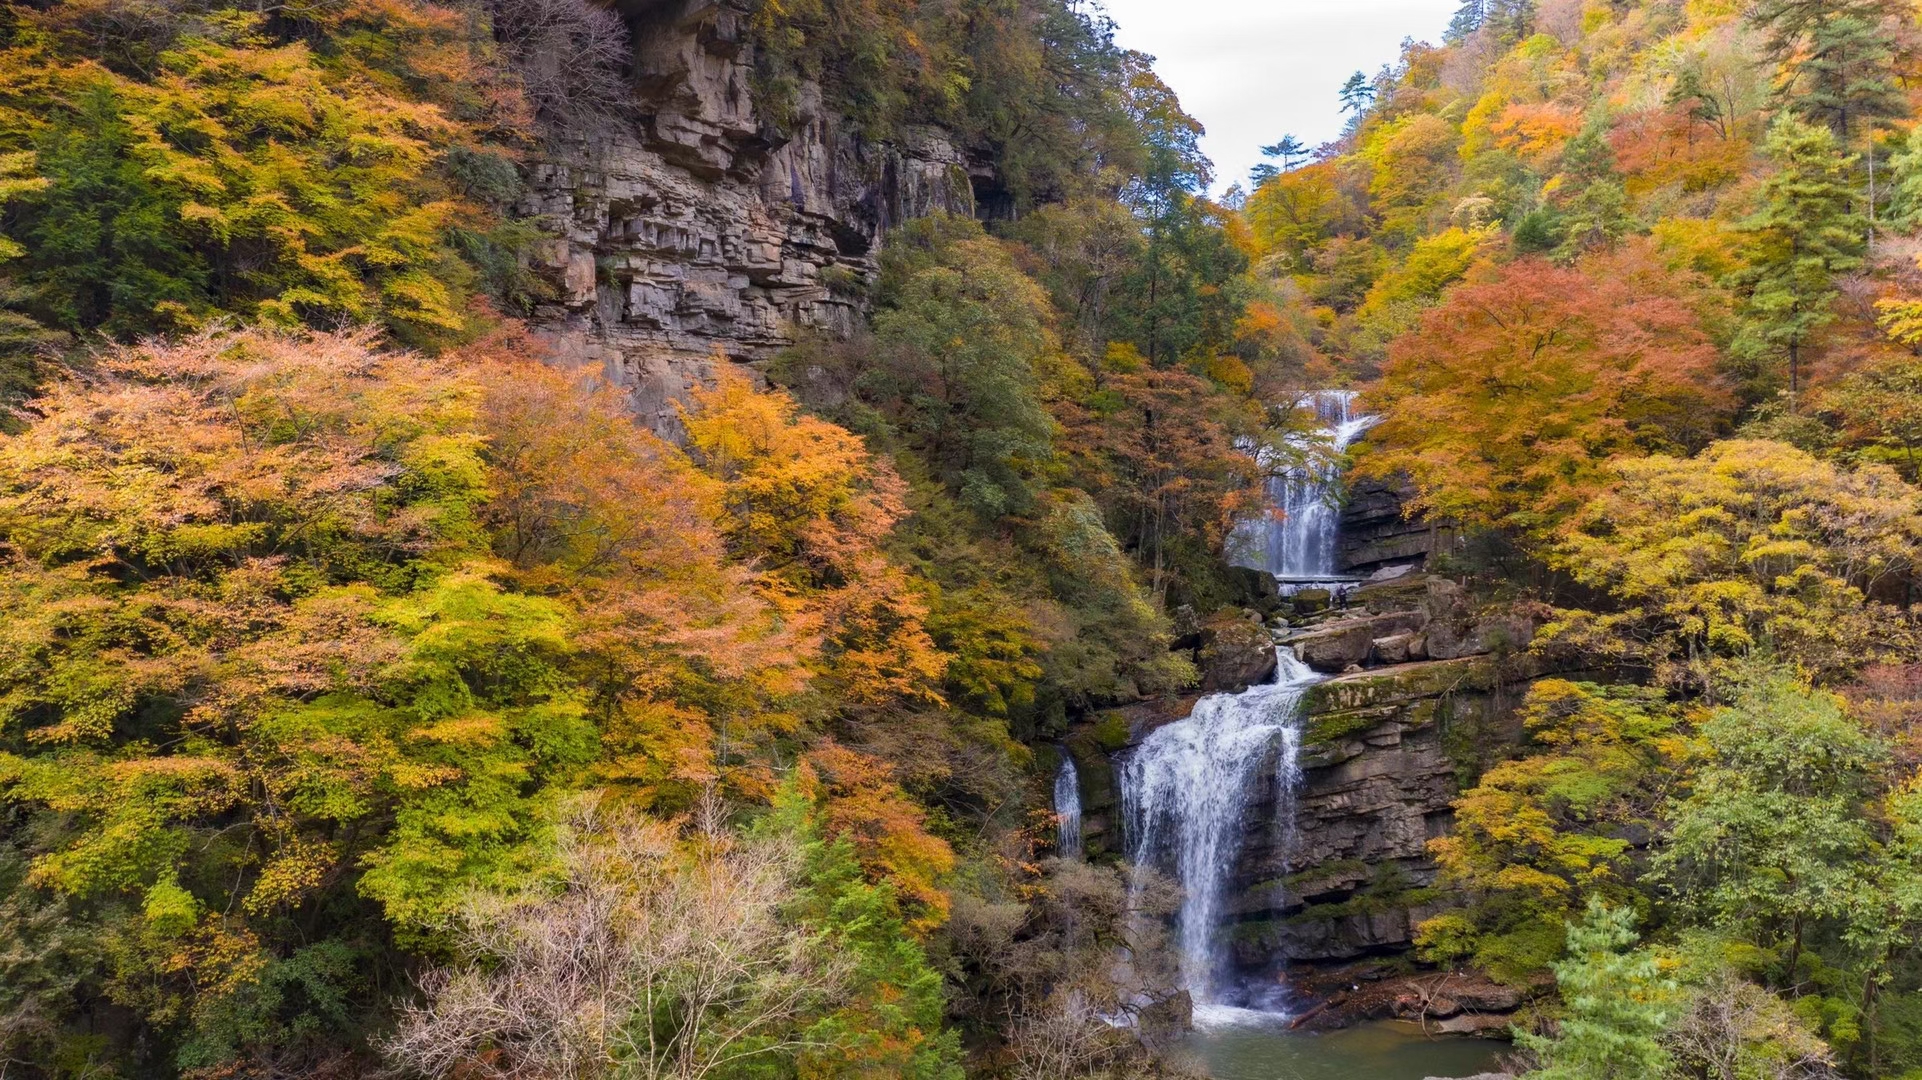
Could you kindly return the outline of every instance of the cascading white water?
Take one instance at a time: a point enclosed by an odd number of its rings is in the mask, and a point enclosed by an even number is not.
[[[1061,764],[1054,781],[1053,797],[1058,823],[1057,852],[1064,858],[1080,858],[1082,854],[1082,814],[1078,774],[1072,758],[1063,750]]]
[[[1339,509],[1332,498],[1337,486],[1340,457],[1378,418],[1354,413],[1355,394],[1350,391],[1318,391],[1303,396],[1299,406],[1313,409],[1325,425],[1310,445],[1304,439],[1302,449],[1314,451],[1310,465],[1271,477],[1267,482],[1268,514],[1240,525],[1233,545],[1237,564],[1266,571],[1294,584],[1335,578]]]
[[[1275,681],[1237,694],[1215,694],[1199,700],[1188,718],[1155,730],[1124,762],[1119,772],[1126,850],[1138,873],[1146,867],[1172,871],[1185,891],[1176,926],[1183,979],[1196,1008],[1197,1022],[1233,1018],[1239,1011],[1222,1002],[1229,963],[1220,933],[1227,886],[1239,857],[1247,807],[1265,770],[1272,767],[1283,864],[1293,855],[1297,797],[1301,784],[1299,703],[1304,692],[1322,678],[1287,649],[1279,649]],[[1307,397],[1328,426],[1317,439],[1335,450],[1323,465],[1270,482],[1271,514],[1243,530],[1258,533],[1260,567],[1293,584],[1334,578],[1336,570],[1338,455],[1375,422],[1373,417],[1353,415],[1351,392],[1326,390]]]
[[[1121,772],[1122,806],[1130,861],[1138,868],[1170,866],[1185,892],[1177,917],[1177,938],[1185,987],[1198,1007],[1216,1003],[1227,964],[1219,938],[1225,888],[1239,854],[1247,806],[1263,766],[1273,761],[1277,776],[1298,780],[1298,704],[1302,693],[1320,677],[1286,650],[1281,651],[1277,681],[1236,695],[1218,694],[1201,699],[1188,718],[1157,730],[1129,757]],[[1283,828],[1292,833],[1292,786]]]

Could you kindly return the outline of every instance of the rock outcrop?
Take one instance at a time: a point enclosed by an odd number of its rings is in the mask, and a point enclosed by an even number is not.
[[[1513,710],[1535,670],[1526,660],[1484,656],[1365,670],[1313,686],[1304,699],[1303,777],[1291,826],[1277,819],[1272,795],[1252,805],[1238,867],[1233,939],[1237,964],[1254,972],[1293,962],[1329,962],[1409,948],[1416,924],[1449,905],[1449,898],[1433,888],[1437,871],[1426,845],[1449,828],[1453,799],[1488,758],[1521,738]]]
[[[823,105],[820,87],[801,86],[790,123],[778,128],[754,100],[753,50],[740,0],[658,0],[632,18],[641,116],[558,144],[531,171],[521,213],[541,221],[554,235],[539,260],[555,296],[531,320],[562,362],[594,367],[629,392],[638,415],[658,431],[673,432],[678,422],[672,403],[723,354],[739,361],[765,358],[811,328],[844,335],[857,325],[876,270],[879,240],[889,227],[937,211],[974,213],[973,178],[963,153],[939,130],[914,129],[888,145],[866,142]]]
[[[1350,488],[1340,514],[1337,564],[1343,574],[1369,575],[1383,568],[1406,565],[1425,566],[1435,553],[1447,550],[1456,542],[1455,529],[1405,516],[1405,504],[1411,493],[1404,484],[1372,480],[1359,480]]]

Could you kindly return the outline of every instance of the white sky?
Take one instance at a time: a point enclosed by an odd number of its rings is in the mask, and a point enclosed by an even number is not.
[[[1437,42],[1462,0],[1103,0],[1117,24],[1120,45],[1155,55],[1160,76],[1179,94],[1185,109],[1208,127],[1202,147],[1216,165],[1217,191],[1240,179],[1261,159],[1258,148],[1293,133],[1312,148],[1337,136],[1342,124],[1337,91],[1357,69],[1371,76],[1398,57],[1403,38]]]

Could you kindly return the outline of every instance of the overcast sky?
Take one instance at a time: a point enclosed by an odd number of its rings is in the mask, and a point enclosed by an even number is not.
[[[1398,57],[1403,38],[1437,42],[1462,0],[1105,0],[1105,5],[1119,25],[1118,43],[1157,56],[1157,70],[1209,132],[1202,147],[1216,165],[1217,192],[1246,174],[1260,159],[1259,148],[1292,133],[1312,147],[1336,137],[1342,125],[1337,90],[1357,69],[1371,75]]]

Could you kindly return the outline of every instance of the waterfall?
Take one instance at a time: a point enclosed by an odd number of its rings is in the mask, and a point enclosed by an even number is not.
[[[1125,850],[1138,875],[1149,868],[1172,871],[1184,891],[1175,926],[1182,978],[1196,1008],[1197,1022],[1234,1018],[1239,993],[1227,984],[1231,962],[1221,933],[1228,886],[1240,853],[1247,809],[1262,780],[1272,776],[1283,866],[1293,857],[1297,801],[1302,780],[1300,702],[1304,692],[1322,678],[1287,649],[1278,649],[1276,680],[1238,694],[1215,694],[1198,701],[1189,717],[1156,730],[1128,756],[1119,769]],[[1318,438],[1337,451],[1316,467],[1277,478],[1269,483],[1270,515],[1243,527],[1242,534],[1258,541],[1258,566],[1293,584],[1335,578],[1339,515],[1335,500],[1339,457],[1375,420],[1353,414],[1351,392],[1324,390],[1306,398],[1327,425]]]
[[[1072,758],[1063,747],[1061,764],[1054,781],[1053,797],[1058,823],[1057,851],[1062,858],[1080,858],[1082,854],[1082,815],[1078,774]]]
[[[1121,769],[1122,807],[1129,859],[1137,868],[1170,867],[1185,892],[1177,917],[1176,935],[1184,984],[1198,1007],[1218,1003],[1228,964],[1219,932],[1227,883],[1239,854],[1246,810],[1264,766],[1272,762],[1276,777],[1289,780],[1282,802],[1284,836],[1293,837],[1293,790],[1299,779],[1298,706],[1302,693],[1320,677],[1286,650],[1282,650],[1277,681],[1239,694],[1217,694],[1201,699],[1188,718],[1158,729],[1136,749]]]
[[[1304,396],[1299,406],[1313,409],[1324,425],[1313,442],[1325,445],[1327,453],[1315,454],[1317,448],[1305,439],[1298,448],[1311,453],[1310,465],[1271,477],[1267,483],[1268,513],[1237,528],[1234,543],[1236,564],[1264,570],[1294,584],[1336,578],[1339,508],[1334,502],[1341,456],[1378,418],[1353,412],[1353,391],[1318,391]]]

